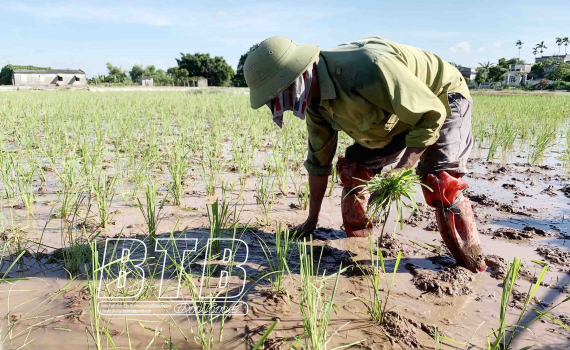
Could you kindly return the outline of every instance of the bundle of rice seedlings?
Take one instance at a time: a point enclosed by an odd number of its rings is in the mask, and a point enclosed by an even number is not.
[[[378,174],[368,181],[360,179],[358,179],[364,183],[352,190],[361,189],[363,194],[370,194],[368,205],[367,213],[371,219],[379,218],[383,224],[380,238],[380,242],[382,242],[385,226],[392,209],[395,206],[396,214],[395,223],[400,222],[400,229],[403,229],[403,208],[417,210],[417,203],[415,197],[416,190],[413,188],[418,185],[426,186],[420,182],[420,177],[414,173],[412,169],[407,170],[403,169],[382,174]],[[404,197],[409,203],[403,201]]]

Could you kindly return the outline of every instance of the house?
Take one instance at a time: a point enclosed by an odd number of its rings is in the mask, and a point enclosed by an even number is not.
[[[549,56],[535,57],[535,63],[540,63],[549,60],[557,62],[570,62],[570,54],[567,54],[563,55],[555,55]]]
[[[194,87],[208,87],[208,82],[206,78],[202,77],[191,77],[189,81],[189,86]]]
[[[532,64],[510,64],[505,79],[506,80],[502,83],[513,86],[518,85],[522,85],[526,84],[528,78],[528,74],[531,72]]]
[[[83,86],[87,85],[87,81],[85,72],[81,70],[61,69],[37,70],[30,70],[18,69],[13,71],[12,80],[13,85],[20,86],[45,86],[54,85],[61,86],[66,85]]]
[[[467,67],[457,66],[457,68],[466,80],[474,81],[476,76],[476,69],[474,68]]]
[[[138,80],[139,85],[146,86],[153,86],[153,78],[150,76],[141,76]]]

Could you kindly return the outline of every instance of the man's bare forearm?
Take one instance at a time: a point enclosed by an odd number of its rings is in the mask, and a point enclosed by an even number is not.
[[[309,213],[308,220],[314,221],[316,223],[318,220],[321,207],[324,196],[325,195],[328,183],[328,176],[318,176],[309,174],[309,190],[310,194],[309,201]]]
[[[407,147],[399,162],[395,167],[397,169],[411,169],[418,161],[421,157],[424,152],[425,152],[426,148],[417,148]]]

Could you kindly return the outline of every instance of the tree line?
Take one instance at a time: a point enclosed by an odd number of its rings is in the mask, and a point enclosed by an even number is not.
[[[181,86],[188,85],[190,81],[196,80],[201,77],[206,78],[209,86],[226,86],[247,87],[243,73],[243,66],[248,55],[256,46],[252,46],[246,53],[241,56],[238,63],[237,72],[220,56],[211,57],[208,53],[202,53],[188,54],[181,53],[181,57],[176,59],[177,65],[166,70],[158,69],[153,65],[145,67],[139,64],[135,64],[129,72],[107,62],[107,67],[108,73],[105,75],[100,75],[89,80],[89,84],[133,84],[138,82],[139,78],[145,76],[149,76],[153,78],[153,84],[157,86]]]
[[[153,78],[153,84],[159,86],[181,86],[188,85],[190,82],[202,77],[208,79],[208,86],[226,86],[247,87],[243,73],[243,65],[247,56],[256,46],[252,46],[248,51],[241,56],[237,68],[237,72],[227,63],[223,57],[217,56],[212,57],[209,53],[197,53],[193,54],[187,53],[181,53],[181,57],[176,59],[177,65],[166,70],[158,69],[153,65],[144,67],[140,64],[136,64],[128,71],[121,68],[110,63],[106,64],[107,70],[107,74],[101,74],[92,78],[88,79],[89,84],[119,84],[126,85],[137,84],[140,77],[145,76],[149,76]],[[0,85],[11,85],[13,70],[18,69],[50,69],[30,66],[25,66],[5,65],[0,72]]]

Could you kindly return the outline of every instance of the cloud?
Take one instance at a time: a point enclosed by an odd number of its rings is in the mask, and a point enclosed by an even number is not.
[[[491,45],[493,46],[491,47],[498,48],[501,46],[501,42],[499,41],[495,42]]]
[[[480,52],[484,52],[485,50],[485,48],[483,47],[481,47],[476,51]]]
[[[464,42],[460,42],[449,48],[450,51],[455,53],[456,52],[470,52],[470,46],[468,42],[466,41],[462,41]]]

